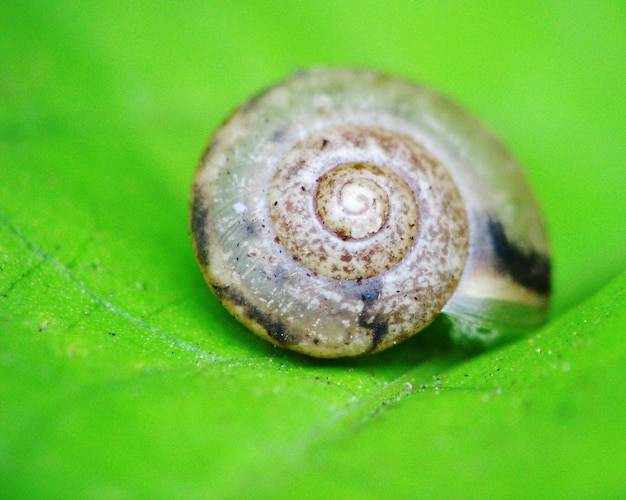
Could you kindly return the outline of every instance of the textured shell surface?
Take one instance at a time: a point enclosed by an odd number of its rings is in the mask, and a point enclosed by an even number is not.
[[[431,324],[439,316],[444,319],[452,337],[461,342],[488,344],[532,330],[545,320],[550,292],[549,248],[540,213],[518,163],[492,133],[457,105],[427,87],[368,70],[321,69],[299,73],[245,103],[215,133],[200,162],[192,187],[190,220],[193,245],[202,273],[222,304],[248,328],[276,345],[316,357],[356,356],[380,351],[400,342]]]

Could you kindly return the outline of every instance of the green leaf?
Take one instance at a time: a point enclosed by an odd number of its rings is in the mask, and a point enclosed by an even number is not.
[[[31,3],[5,1],[0,12],[0,498],[229,497],[416,497],[613,497],[625,494],[626,433],[625,238],[626,205],[623,152],[625,148],[626,6],[619,2],[589,2],[563,8],[562,2],[423,2],[257,2],[179,2],[157,6],[138,0],[106,7],[60,0]],[[191,251],[187,225],[187,198],[193,171],[207,138],[234,106],[298,67],[321,65],[370,66],[432,84],[465,104],[498,131],[522,161],[544,209],[553,239],[556,294],[550,323],[532,335],[478,356],[461,351],[430,330],[385,353],[357,360],[315,360],[277,350],[246,331],[222,309],[204,283]]]

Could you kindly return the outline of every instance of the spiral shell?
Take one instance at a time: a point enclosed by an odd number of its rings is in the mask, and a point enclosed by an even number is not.
[[[191,231],[196,257],[207,281],[223,305],[254,332],[277,345],[316,357],[353,356],[381,351],[413,335],[441,316],[455,339],[487,344],[535,328],[545,320],[550,290],[549,250],[539,211],[517,163],[491,133],[458,106],[427,88],[374,72],[358,70],[317,70],[298,74],[244,104],[213,137],[196,172],[191,199]]]

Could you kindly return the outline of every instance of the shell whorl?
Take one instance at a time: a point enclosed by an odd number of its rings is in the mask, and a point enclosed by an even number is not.
[[[426,282],[436,268],[436,289],[454,290],[460,278],[467,250],[467,223],[460,194],[446,171],[417,144],[406,136],[375,127],[345,126],[317,131],[296,145],[281,162],[273,178],[269,197],[271,218],[279,241],[296,261],[315,273],[338,280],[360,280],[384,274],[404,259],[408,259]],[[447,256],[439,262],[428,261],[428,266],[419,265],[428,258],[426,254]],[[446,273],[449,283],[438,280]],[[436,194],[432,194],[432,186],[438,186]],[[439,214],[435,225],[432,214]]]
[[[506,151],[482,126],[453,104],[428,89],[372,72],[344,70],[323,70],[300,74],[243,105],[214,137],[198,168],[192,194],[191,227],[196,255],[207,280],[222,303],[249,328],[275,344],[310,355],[322,357],[351,356],[380,351],[418,332],[446,310],[458,331],[495,333],[505,318],[491,302],[518,302],[535,314],[530,323],[542,321],[547,301],[545,291],[511,278],[510,269],[497,269],[499,248],[494,244],[493,227],[501,229],[506,241],[536,268],[547,251],[543,229],[537,229],[537,211],[521,173]],[[471,318],[478,320],[469,326],[465,323]]]

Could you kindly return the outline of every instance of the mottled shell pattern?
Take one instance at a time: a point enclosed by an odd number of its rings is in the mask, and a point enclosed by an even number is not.
[[[223,305],[248,328],[276,345],[312,356],[330,358],[367,354],[386,349],[424,329],[440,315],[455,340],[489,344],[511,335],[518,335],[537,327],[545,320],[550,290],[549,249],[541,218],[531,192],[515,160],[485,127],[451,101],[427,88],[396,78],[364,70],[333,69],[301,72],[242,105],[214,135],[197,169],[191,196],[191,231],[196,256],[205,278]]]

